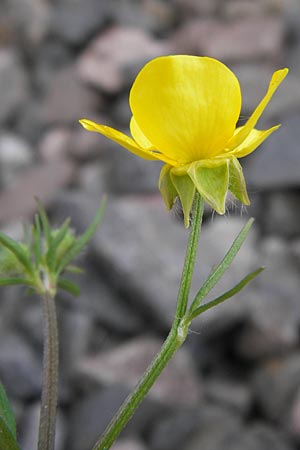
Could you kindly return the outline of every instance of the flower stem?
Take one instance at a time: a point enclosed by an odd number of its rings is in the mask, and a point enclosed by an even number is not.
[[[48,291],[43,296],[43,310],[44,332],[44,346],[43,369],[42,392],[39,431],[38,446],[38,450],[54,450],[55,440],[55,428],[57,404],[58,365],[58,341],[57,320],[54,295],[53,297]]]
[[[189,323],[185,315],[186,311],[193,272],[197,248],[203,213],[203,201],[199,194],[196,192],[193,209],[193,219],[186,254],[178,297],[177,306],[174,320],[169,334],[161,349],[152,362],[133,391],[127,398],[109,424],[103,434],[92,449],[94,450],[108,450],[113,444],[136,410],[174,354],[186,339]]]

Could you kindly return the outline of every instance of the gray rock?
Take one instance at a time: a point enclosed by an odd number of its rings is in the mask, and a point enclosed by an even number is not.
[[[107,192],[108,188],[107,184],[109,169],[107,166],[108,164],[101,162],[94,162],[96,161],[85,164],[81,169],[78,175],[78,188],[83,190],[83,191],[92,195],[96,195],[102,192]]]
[[[236,436],[232,436],[234,437],[222,445],[227,444],[229,449],[236,450],[265,450],[271,448],[275,450],[291,450],[294,448],[289,441],[287,437],[283,433],[264,424],[258,423],[247,429],[239,431],[241,432]],[[221,446],[220,450],[225,447]]]
[[[270,333],[282,343],[280,344],[288,346],[295,345],[298,341],[298,330],[300,318],[300,311],[298,298],[299,286],[299,273],[298,268],[292,258],[288,246],[278,239],[269,239],[261,248],[261,253],[260,260],[267,268],[257,280],[257,293],[253,297],[249,305],[253,321],[261,328]]]
[[[282,50],[283,34],[283,22],[280,16],[271,16],[267,17],[246,17],[237,21],[225,22],[213,19],[202,19],[197,18],[185,23],[176,31],[171,39],[175,49],[179,52],[190,54],[204,54],[227,62],[267,60],[271,62],[277,61]]]
[[[108,283],[112,285],[130,300],[131,304],[146,317],[154,319],[156,327],[169,327],[174,313],[184,256],[187,234],[182,225],[176,224],[166,212],[160,198],[156,197],[135,198],[127,196],[119,199],[111,197],[108,202],[102,224],[95,236],[91,249],[92,257],[99,264]],[[216,218],[214,223],[209,223],[203,227],[203,237],[200,243],[199,255],[205,254],[206,258],[197,265],[194,292],[216,264],[221,260],[244,223],[241,219]],[[257,260],[254,249],[255,233],[248,239],[226,278],[219,286],[223,289],[229,289],[252,269]],[[85,217],[91,217],[94,213],[98,199],[94,200],[83,195],[74,195],[69,197],[69,209],[73,203],[73,214],[79,210],[78,217],[80,223],[84,222]],[[238,309],[235,302],[228,312],[228,321],[226,322],[226,305],[221,306],[219,316],[208,316],[215,322],[210,331],[217,332],[227,326],[228,322],[240,320],[241,314],[244,318],[248,312]],[[68,211],[68,207],[64,203],[63,212]],[[213,317],[218,321],[218,327]],[[221,291],[215,290],[216,295]]]
[[[265,94],[266,91],[273,72],[278,69],[278,65],[272,64],[265,61],[255,62],[239,62],[230,66],[231,70],[236,74],[240,83],[242,95],[242,110],[240,119],[240,123],[243,124],[249,116],[255,109]],[[278,120],[278,116],[285,114],[286,110],[284,106],[286,100],[281,91],[282,91],[289,82],[285,81],[271,99],[258,123],[257,128],[261,129],[268,128],[269,126],[274,124],[274,120]],[[278,96],[280,97],[281,101],[277,101]],[[290,74],[288,80],[290,82]]]
[[[122,438],[124,439],[120,439],[110,448],[113,450],[146,450],[146,446],[139,440],[135,438]]]
[[[52,8],[51,24],[50,29],[54,36],[71,45],[79,45],[84,43],[95,33],[101,30],[108,18],[108,3],[97,0],[86,0],[84,3],[78,0],[70,2],[65,2],[59,3]]]
[[[140,68],[142,67],[142,63],[154,57],[164,54],[169,53],[169,49],[166,43],[153,38],[143,31],[137,28],[123,27],[115,26],[107,30],[94,39],[83,52],[79,58],[78,63],[78,72],[80,77],[86,82],[110,94],[116,94],[128,83],[126,72],[131,65],[135,65],[139,62],[141,63]]]
[[[49,17],[50,8],[47,2],[31,0],[2,0],[0,7],[0,24],[9,28],[12,34],[19,44],[23,45],[24,43],[36,46],[40,44],[48,31]]]
[[[157,326],[170,324],[174,312],[182,262],[185,249],[186,232],[182,226],[177,224],[168,217],[161,200],[157,198],[135,198],[127,196],[121,199],[110,197],[108,201],[104,216],[100,227],[93,239],[90,249],[91,258],[99,267],[108,284],[114,287],[139,312],[145,317],[154,319]],[[79,192],[58,197],[54,208],[65,216],[73,217],[76,228],[79,232],[84,230],[94,215],[100,200],[99,195],[92,197]],[[164,249],[162,253],[162,242]]]
[[[8,133],[2,133],[0,140],[0,168],[1,180],[2,188],[6,188],[11,186],[15,182],[18,175],[25,169],[29,167],[32,162],[33,157],[33,153],[30,147],[27,142],[20,137],[16,135]]]
[[[206,383],[204,388],[205,396],[208,400],[210,402],[214,404],[219,405],[242,416],[246,416],[249,413],[252,401],[251,391],[247,385],[232,379],[210,379]]]
[[[205,403],[198,408],[186,410],[182,410],[176,413],[170,414],[155,423],[149,439],[150,448],[154,450],[168,450],[171,448],[175,450],[185,449],[187,443],[191,441],[193,436],[198,436],[204,438],[205,434],[211,435],[213,441],[213,436],[224,433],[226,429],[234,429],[239,426],[239,418],[227,410],[208,403]]]
[[[60,126],[54,127],[43,135],[39,143],[39,152],[42,158],[48,161],[62,159],[71,157],[82,162],[90,162],[95,165],[93,160],[96,159],[103,160],[108,141],[104,136],[94,133],[89,133],[78,124],[74,130],[68,127]]]
[[[242,0],[231,0],[229,1],[220,3],[220,7],[222,16],[223,17],[228,20],[233,20],[231,19],[237,20],[246,17],[260,17],[263,15],[268,15],[268,11],[269,7],[268,2],[264,1],[260,1]],[[273,13],[276,11],[273,8]]]
[[[238,450],[265,450],[271,448],[275,450],[292,450],[293,448],[289,443],[288,439],[281,433],[274,429],[263,424],[258,423],[248,428],[234,426],[226,427],[219,422],[217,427],[209,428],[203,432],[199,431],[190,444],[184,447],[184,450],[212,450],[210,449],[219,450],[227,449]]]
[[[300,115],[294,115],[284,120],[282,128],[279,130],[264,143],[260,150],[256,152],[248,158],[247,163],[244,170],[246,178],[251,189],[264,191],[295,188],[299,188],[300,183],[299,174],[300,155],[299,154],[299,125]]]
[[[43,121],[48,124],[54,124],[73,123],[77,122],[80,117],[91,117],[92,112],[100,106],[101,99],[99,95],[95,95],[78,77],[74,67],[69,67],[58,70],[55,74],[50,85],[47,93],[41,105],[41,111],[40,111]]]
[[[296,354],[284,358],[271,360],[258,369],[254,375],[253,384],[254,394],[256,398],[256,402],[266,418],[281,424],[285,424],[291,412],[300,384],[300,356]]]
[[[17,334],[9,334],[6,332],[4,336],[1,337],[0,348],[0,378],[4,385],[9,397],[10,395],[25,400],[34,397],[40,393],[41,385],[41,365],[31,348],[23,337]]]
[[[178,448],[178,450],[182,449],[185,450],[212,450],[210,449],[218,450],[230,448],[229,442],[231,445],[232,438],[241,432],[242,428],[239,418],[234,415],[229,413],[228,410],[217,407],[205,407],[201,413],[198,421],[198,425],[194,432],[188,438],[185,444]]]
[[[300,390],[299,387],[292,401],[292,405],[291,406],[289,415],[286,417],[285,424],[287,431],[289,432],[293,439],[298,445],[300,441]]]
[[[180,13],[186,16],[190,16],[194,17],[195,15],[204,16],[208,15],[212,15],[216,12],[219,5],[219,0],[204,0],[200,2],[196,0],[173,0],[173,2],[179,9]]]
[[[269,192],[269,193],[265,195],[264,208],[264,213],[262,217],[262,225],[265,234],[269,236],[274,235],[289,239],[292,238],[297,238],[299,235],[299,228],[300,214],[298,206],[300,201],[300,191],[289,189],[291,190]]]
[[[118,0],[113,0],[110,2],[111,10],[111,20],[119,25],[130,27],[138,25],[141,29],[154,34],[166,33],[176,22],[176,9],[170,4],[161,0],[149,0],[145,3],[133,3],[132,0],[122,0],[122,2],[118,2]]]
[[[272,327],[262,327],[253,321],[250,321],[244,325],[238,334],[238,338],[233,342],[234,352],[240,359],[251,363],[263,360],[265,358],[283,355],[289,350],[294,349],[295,341],[291,339],[289,343],[286,339],[282,339],[281,335],[276,332]]]
[[[90,394],[80,399],[73,405],[70,420],[70,430],[67,442],[67,448],[70,450],[90,450],[99,438],[109,422],[129,393],[126,388],[119,386],[115,386],[101,391],[93,389]],[[139,408],[138,413],[133,417],[121,436],[135,436],[140,433],[156,418],[162,413],[159,407],[146,399]]]
[[[162,342],[153,338],[144,338],[140,337],[106,352],[91,356],[86,357],[79,361],[77,371],[80,378],[90,380],[99,384],[109,386],[115,384],[119,384],[133,388],[136,384],[162,346]],[[183,347],[170,362],[154,385],[149,393],[149,398],[171,406],[192,407],[199,404],[201,397],[200,385],[195,373],[194,367],[187,351]]]
[[[154,161],[149,164],[149,161],[137,157],[114,143],[109,144],[110,152],[107,158],[108,165],[107,178],[107,186],[109,191],[120,194],[149,193],[156,193],[160,171],[163,164]]]
[[[14,186],[0,194],[0,222],[8,223],[20,217],[29,217],[32,213],[36,211],[36,204],[34,197],[38,196],[44,205],[52,200],[60,189],[64,186],[70,183],[74,176],[75,170],[74,164],[70,161],[64,160],[54,161],[37,165],[29,170],[21,177],[19,177],[18,182]]]
[[[137,314],[127,303],[126,299],[121,297],[108,287],[102,274],[94,269],[92,264],[79,264],[84,269],[85,273],[79,278],[77,275],[75,282],[80,285],[81,292],[75,301],[72,299],[72,306],[76,305],[76,309],[82,313],[93,318],[96,322],[115,330],[118,334],[127,333],[131,334],[138,331],[142,327],[142,323]]]
[[[15,51],[3,48],[0,51],[0,96],[1,100],[0,107],[0,124],[10,119],[17,110],[24,105],[28,97],[28,82],[25,70],[21,64],[19,57]]]

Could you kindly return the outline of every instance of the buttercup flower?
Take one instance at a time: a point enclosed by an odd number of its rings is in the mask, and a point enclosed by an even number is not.
[[[129,102],[132,113],[130,128],[132,138],[112,128],[84,119],[79,122],[89,131],[99,132],[142,158],[150,160],[160,160],[164,162],[159,179],[159,187],[167,208],[171,209],[177,197],[181,200],[185,218],[185,226],[189,225],[189,216],[196,189],[208,204],[220,214],[224,214],[226,197],[228,190],[245,205],[250,204],[242,169],[238,159],[251,153],[272,133],[281,125],[277,125],[265,130],[258,130],[254,127],[276,89],[288,73],[288,69],[277,70],[273,75],[266,94],[245,124],[240,127],[235,127],[240,115],[242,102],[240,86],[238,80],[232,71],[222,63],[212,58],[183,55],[171,55],[157,58],[147,63],[136,77],[130,92]]]

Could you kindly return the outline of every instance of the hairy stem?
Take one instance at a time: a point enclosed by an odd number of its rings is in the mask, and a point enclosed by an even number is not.
[[[43,369],[42,392],[39,431],[38,446],[38,450],[54,450],[55,440],[55,430],[57,403],[58,366],[58,341],[57,320],[55,304],[55,299],[47,291],[43,296],[43,310],[44,332],[44,346]]]
[[[185,317],[186,312],[192,277],[195,262],[197,247],[202,220],[203,212],[203,201],[198,192],[195,196],[192,225],[189,238],[178,297],[176,311],[171,330],[159,353],[155,357],[135,388],[125,401],[93,448],[93,450],[108,450],[112,445],[128,422],[163,370],[178,348],[182,345],[186,338],[188,329],[189,322]]]

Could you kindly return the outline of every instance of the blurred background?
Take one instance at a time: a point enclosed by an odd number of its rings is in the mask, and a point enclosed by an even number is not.
[[[293,450],[300,449],[300,283],[299,279],[300,247],[300,0],[0,0],[0,227],[15,238],[21,236],[21,223],[30,220],[35,208],[33,196],[37,195],[44,203],[55,225],[69,215],[77,232],[81,232],[92,218],[103,194],[108,193],[108,204],[101,227],[80,260],[85,272],[78,281],[83,291],[77,300],[61,294],[57,299],[61,342],[60,357],[61,370],[57,440],[57,450],[90,450],[100,433],[160,346],[172,321],[187,237],[178,206],[175,213],[166,213],[157,189],[160,163],[141,160],[101,136],[82,130],[77,120],[86,117],[128,132],[129,118],[128,95],[131,83],[146,61],[160,55],[178,53],[213,56],[225,62],[239,77],[243,94],[242,123],[246,119],[263,96],[274,70],[288,65],[290,74],[273,98],[259,124],[260,129],[279,123],[284,124],[258,151],[242,161],[252,203],[250,208],[242,209],[229,199],[227,217],[219,217],[206,210],[194,290],[222,257],[249,215],[257,217],[254,228],[231,269],[214,293],[230,288],[248,272],[263,264],[267,267],[264,273],[241,294],[194,323],[186,343],[154,388],[115,446],[114,450]],[[32,450],[36,445],[41,380],[42,350],[41,306],[37,298],[25,297],[19,288],[0,290],[0,377],[6,387],[18,420],[18,432],[23,450]]]

